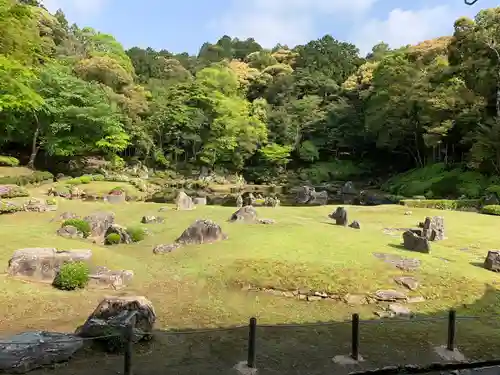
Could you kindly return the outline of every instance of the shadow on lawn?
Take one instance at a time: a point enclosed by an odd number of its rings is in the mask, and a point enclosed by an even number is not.
[[[333,363],[332,358],[337,355],[349,355],[351,342],[351,322],[333,322],[322,325],[310,325],[306,324],[258,326],[256,348],[259,374],[281,374],[312,375],[338,374],[396,364],[427,364],[440,361],[433,349],[447,343],[447,311],[440,311],[430,315],[417,315],[416,320],[400,321],[362,321],[360,328],[360,353],[365,360],[359,365],[343,368]],[[212,375],[236,373],[231,367],[247,358],[248,333],[246,322],[242,322],[243,327],[221,330],[215,329],[183,331],[179,332],[158,330],[153,341],[135,346],[133,360],[135,375],[168,375],[177,374],[196,375]],[[456,340],[458,348],[470,360],[490,360],[500,356],[500,324],[494,316],[496,307],[500,301],[500,292],[487,284],[484,295],[472,305],[457,307],[457,333]],[[123,355],[107,355],[88,350],[80,353],[68,363],[59,365],[52,369],[35,370],[32,374],[42,374],[107,375],[123,373]],[[436,321],[417,321],[425,318],[436,318]],[[465,316],[478,316],[478,318],[460,320]]]

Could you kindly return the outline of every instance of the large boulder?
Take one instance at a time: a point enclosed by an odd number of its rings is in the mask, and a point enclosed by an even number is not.
[[[8,264],[8,275],[30,278],[39,281],[43,281],[52,282],[63,264],[81,261],[89,263],[92,256],[91,250],[58,251],[54,248],[26,248],[15,251]]]
[[[78,230],[79,229],[71,225],[67,225],[60,228],[56,231],[57,235],[65,238],[72,239],[82,238],[84,237],[83,233]]]
[[[319,205],[326,205],[328,202],[328,194],[326,191],[316,192],[314,187],[302,186],[297,192],[295,200],[296,204]]]
[[[349,181],[345,183],[341,189],[341,194],[352,195],[357,195],[358,193],[359,192],[355,189],[353,184],[352,181]]]
[[[249,205],[243,207],[238,209],[237,211],[233,213],[229,219],[230,222],[241,222],[252,223],[257,221],[257,214],[256,210],[253,206]]]
[[[180,191],[175,201],[177,210],[192,210],[196,207],[195,206],[192,199],[185,192],[181,191]]]
[[[115,223],[115,214],[111,212],[96,212],[84,218],[84,221],[88,222],[91,228],[91,232],[90,237],[101,237],[105,235],[109,227]]]
[[[117,336],[115,337],[102,340],[108,342],[110,349],[116,349],[117,342],[122,345],[123,335],[129,324],[133,324],[133,341],[137,342],[142,340],[151,338],[156,320],[156,316],[154,308],[152,304],[146,297],[140,296],[122,296],[120,297],[106,297],[96,308],[83,325],[77,328],[76,334],[81,337],[88,337]]]
[[[439,216],[433,217],[426,217],[422,227],[423,229],[423,236],[427,238],[428,240],[433,241],[445,240],[444,218]]]
[[[117,224],[112,224],[107,230],[105,233],[105,238],[110,234],[118,234],[120,237],[120,243],[125,244],[129,244],[133,242],[131,237],[126,228]]]
[[[71,334],[47,332],[40,331],[38,332],[26,332],[3,339],[0,345],[0,372],[5,372],[11,374],[23,374],[40,367],[51,365],[69,360],[77,351],[83,347],[83,341],[81,338]]]
[[[337,207],[336,210],[329,215],[330,218],[336,221],[336,225],[347,226],[348,224],[348,219],[347,212],[344,207]]]
[[[425,236],[420,236],[412,231],[409,230],[404,232],[402,236],[403,238],[403,244],[406,250],[414,251],[424,253],[430,253],[430,246],[429,241]]]
[[[484,268],[495,272],[500,272],[500,251],[488,251],[487,257],[486,258],[484,262]]]
[[[210,220],[199,219],[189,226],[176,240],[173,244],[163,245],[158,245],[154,247],[153,252],[156,254],[167,253],[184,245],[195,244],[211,243],[227,239],[227,235],[223,234],[221,227],[216,223]]]

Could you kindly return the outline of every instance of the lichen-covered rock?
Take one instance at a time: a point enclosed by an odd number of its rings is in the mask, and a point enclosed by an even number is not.
[[[91,272],[89,276],[90,280],[88,285],[100,288],[108,288],[116,290],[124,287],[128,285],[131,281],[134,275],[133,271],[129,270],[113,271],[103,266],[99,266]]]
[[[124,296],[122,297],[107,297],[100,303],[82,326],[77,328],[76,334],[81,337],[97,337],[111,335],[116,335],[117,337],[105,341],[109,342],[110,349],[114,349],[118,342],[123,343],[123,334],[126,328],[129,324],[133,324],[134,328],[133,342],[137,342],[142,340],[151,338],[156,318],[155,310],[151,302],[146,297],[140,296]],[[131,313],[134,313],[133,318]]]
[[[196,207],[195,206],[192,199],[183,191],[180,191],[178,195],[177,196],[175,203],[176,203],[176,209],[179,210],[192,210]]]
[[[89,262],[92,256],[91,250],[58,251],[54,248],[26,248],[15,251],[8,264],[8,275],[30,278],[39,281],[48,281],[52,282],[62,264],[80,261]]]
[[[143,216],[141,220],[141,223],[146,224],[159,224],[164,223],[165,219],[162,217],[150,215],[145,215],[147,216]]]
[[[407,295],[404,293],[394,290],[379,290],[375,292],[374,296],[377,300],[381,301],[392,302],[392,301],[405,300],[407,299]]]
[[[111,212],[96,212],[84,218],[85,221],[88,222],[91,228],[91,232],[90,237],[101,237],[105,235],[109,227],[115,223],[115,214]]]
[[[403,277],[398,277],[393,280],[398,284],[403,286],[413,291],[418,289],[419,285],[419,283],[417,279],[413,277],[409,276],[401,276]]]
[[[430,253],[430,245],[428,240],[426,237],[420,236],[412,231],[409,230],[404,232],[402,236],[403,238],[403,244],[405,249],[418,252],[425,253]]]
[[[80,232],[76,227],[69,225],[67,225],[57,230],[56,233],[57,235],[62,237],[71,239],[82,238],[84,237],[82,232]]]
[[[320,205],[326,205],[328,202],[328,194],[326,191],[316,192],[314,187],[302,186],[297,192],[295,200],[297,204]]]
[[[12,336],[6,339],[1,340],[7,344],[0,344],[0,372],[5,372],[11,374],[23,374],[35,369],[51,365],[69,360],[77,351],[83,347],[83,341],[81,338],[71,334],[48,332],[39,331],[37,332],[26,332]]]
[[[500,272],[500,251],[488,251],[487,257],[486,258],[484,262],[484,268],[495,272]]]
[[[336,221],[336,225],[347,226],[348,224],[348,219],[347,212],[344,207],[337,207],[335,211],[329,215],[330,218]]]
[[[189,226],[176,240],[173,244],[165,245],[158,245],[154,247],[153,252],[156,254],[167,253],[184,245],[211,243],[227,239],[227,235],[223,234],[221,227],[216,223],[210,220],[199,219]]]
[[[426,237],[429,241],[437,241],[444,240],[445,238],[444,218],[439,216],[432,217],[426,217],[422,227],[423,231],[422,236]]]
[[[238,222],[253,223],[257,221],[257,213],[256,209],[252,206],[250,204],[239,209],[235,212],[233,213],[229,219],[230,222]]]
[[[119,235],[120,237],[120,243],[125,244],[129,244],[133,242],[131,237],[127,231],[126,228],[121,226],[117,224],[112,224],[107,230],[104,236],[105,238],[109,235],[114,233]]]

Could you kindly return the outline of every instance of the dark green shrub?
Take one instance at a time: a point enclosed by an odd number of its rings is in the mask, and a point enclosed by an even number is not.
[[[492,215],[500,216],[500,205],[489,205],[482,207],[481,212],[481,213],[485,214]]]
[[[121,242],[121,238],[119,234],[117,233],[111,233],[107,235],[105,239],[105,244],[110,245],[115,245],[120,243]]]
[[[14,157],[10,156],[4,156],[0,155],[0,166],[16,167],[19,166],[20,163],[18,159]]]
[[[133,242],[138,242],[143,240],[146,236],[146,232],[143,228],[139,227],[129,227],[128,229],[127,227],[127,232],[130,236]]]
[[[76,228],[82,233],[85,238],[89,236],[91,232],[91,228],[89,223],[88,222],[81,219],[68,219],[62,223],[61,227],[68,226],[72,226]]]
[[[463,200],[422,200],[404,199],[406,200],[401,200],[400,204],[408,207],[421,208],[426,208],[446,210],[462,210],[477,209],[480,205],[480,200],[461,199]]]
[[[78,185],[82,183],[80,177],[76,178],[73,178],[66,181],[65,182],[66,184],[71,185]]]
[[[67,263],[62,265],[53,282],[53,286],[59,289],[71,291],[71,290],[80,289],[84,288],[88,283],[90,279],[89,275],[90,271],[88,265],[82,262],[76,262],[72,263]]]

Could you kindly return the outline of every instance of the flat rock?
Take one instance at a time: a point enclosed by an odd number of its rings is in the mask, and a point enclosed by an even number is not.
[[[407,258],[395,254],[381,253],[372,253],[376,258],[382,260],[387,263],[392,265],[399,269],[406,271],[413,271],[419,268],[421,263],[419,259]]]
[[[405,249],[417,252],[426,253],[430,253],[430,248],[429,239],[423,236],[420,236],[411,230],[405,231],[402,236],[403,238],[403,244]]]
[[[105,267],[101,266],[95,269],[89,276],[90,280],[88,285],[100,288],[107,288],[116,290],[122,288],[126,286],[130,283],[133,278],[134,274],[132,270],[127,270],[113,271]]]
[[[367,299],[365,295],[351,294],[346,294],[348,295],[344,296],[344,301],[346,304],[353,305],[362,305],[367,303]]]
[[[69,334],[38,331],[39,332],[25,332],[2,340],[2,342],[8,342],[8,344],[0,344],[0,371],[15,374],[22,374],[41,367],[69,360],[83,345],[83,340],[75,335]]]
[[[394,290],[377,290],[374,295],[377,300],[382,301],[390,302],[400,300],[406,300],[408,296],[404,293]]]
[[[115,223],[115,214],[111,212],[96,212],[84,218],[84,221],[88,222],[91,228],[91,232],[90,237],[100,237],[104,236],[106,232],[111,225]]]
[[[57,235],[62,237],[71,239],[82,238],[84,237],[82,232],[78,232],[80,231],[75,227],[70,225],[67,225],[58,229],[56,232]]]
[[[360,223],[356,220],[354,220],[349,226],[350,228],[357,229],[361,229],[361,227]]]
[[[184,191],[180,191],[176,198],[176,202],[175,200],[177,210],[193,210],[195,207],[192,198],[187,195]]]
[[[389,311],[396,317],[411,318],[413,314],[412,313],[408,308],[400,304],[390,304],[388,308]]]
[[[408,303],[418,303],[425,302],[425,298],[422,296],[416,296],[412,297],[408,297],[407,302]]]
[[[105,201],[111,204],[118,204],[125,203],[126,201],[126,195],[124,194],[109,194],[104,197],[104,201]]]
[[[163,217],[151,215],[146,215],[142,217],[141,222],[141,223],[146,224],[159,224],[164,223],[165,219]]]
[[[413,291],[419,288],[419,283],[417,279],[413,277],[409,276],[401,276],[403,277],[398,277],[393,280],[398,284],[403,286]]]

